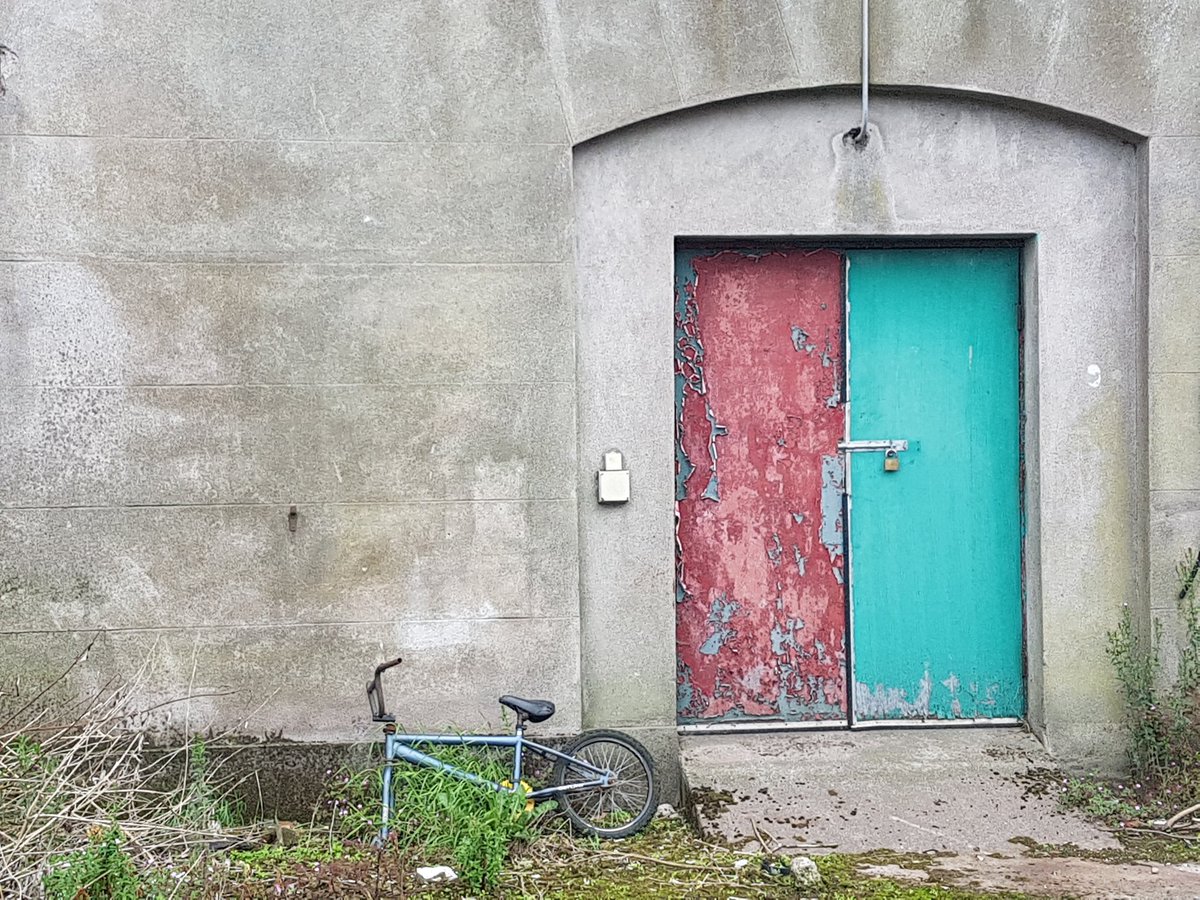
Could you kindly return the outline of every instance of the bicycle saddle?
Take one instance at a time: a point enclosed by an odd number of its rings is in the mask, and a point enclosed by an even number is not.
[[[547,700],[525,699],[509,695],[499,697],[499,702],[513,710],[522,718],[526,718],[535,723],[543,722],[551,717],[555,711],[555,706],[553,702]]]

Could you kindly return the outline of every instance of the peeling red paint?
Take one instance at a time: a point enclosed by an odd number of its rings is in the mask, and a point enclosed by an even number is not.
[[[822,506],[823,459],[837,458],[837,444],[843,433],[841,336],[842,256],[831,251],[680,253],[676,307],[678,565],[677,626],[679,713],[681,721],[746,718],[841,719],[846,717],[844,556],[827,546],[830,533],[841,534],[840,507],[831,523],[828,497]]]

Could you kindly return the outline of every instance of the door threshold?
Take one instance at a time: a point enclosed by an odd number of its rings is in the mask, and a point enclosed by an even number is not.
[[[677,733],[682,734],[745,733],[814,730],[846,730],[849,726],[847,719],[833,720],[797,721],[744,720],[725,722],[701,723],[677,725]]]
[[[752,720],[727,721],[708,723],[696,723],[677,725],[677,733],[682,735],[691,734],[750,733],[801,731],[841,731],[896,730],[930,728],[950,729],[957,728],[985,728],[989,727],[1006,728],[1026,727],[1026,720],[1020,717],[1003,717],[943,720],[936,719],[920,720],[880,720],[860,721],[852,724],[845,720],[788,721]]]
[[[850,726],[850,730],[895,729],[939,728],[1017,727],[1026,725],[1025,719],[1018,717],[993,718],[906,720],[900,719],[857,721]]]

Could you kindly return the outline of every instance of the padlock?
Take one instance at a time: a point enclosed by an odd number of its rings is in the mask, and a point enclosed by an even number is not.
[[[900,461],[896,449],[889,449],[885,451],[884,464],[884,472],[895,472],[900,470]]]

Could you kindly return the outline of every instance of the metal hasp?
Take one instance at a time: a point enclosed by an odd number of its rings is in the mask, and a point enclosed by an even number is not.
[[[619,450],[608,450],[603,455],[601,468],[597,474],[597,499],[600,504],[621,504],[629,501],[631,496],[631,488],[630,473],[625,467],[623,455]]]
[[[838,443],[838,450],[845,452],[866,452],[871,451],[876,452],[881,451],[886,452],[890,451],[901,452],[909,449],[907,440],[862,440],[858,441],[846,441]]]

